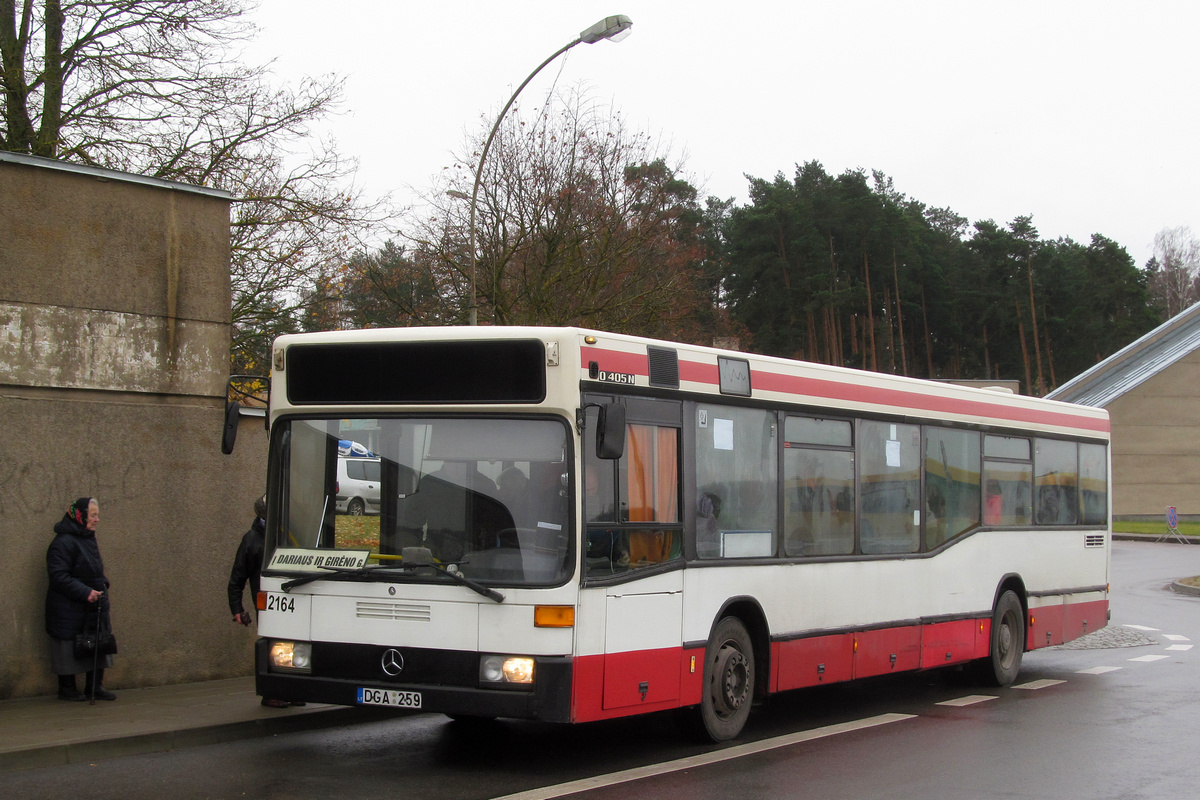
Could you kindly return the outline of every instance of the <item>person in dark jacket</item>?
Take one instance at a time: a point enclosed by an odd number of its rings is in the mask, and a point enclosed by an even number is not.
[[[248,626],[254,621],[242,604],[245,587],[249,583],[252,603],[255,603],[260,589],[260,577],[265,541],[266,499],[264,495],[254,502],[255,518],[250,528],[244,535],[239,545],[231,571],[228,586],[228,602],[233,622]],[[284,708],[289,705],[288,701],[263,697],[262,705],[274,708]],[[291,705],[304,705],[304,702],[296,702]]]
[[[265,496],[254,501],[255,518],[250,528],[241,539],[231,571],[228,586],[228,601],[230,610],[233,616],[233,622],[248,626],[252,623],[252,617],[243,606],[242,601],[245,587],[249,582],[252,604],[255,602],[260,588],[260,577],[265,539],[265,523],[266,509]]]
[[[99,507],[95,498],[83,497],[74,501],[61,521],[54,526],[55,537],[47,549],[46,559],[49,582],[45,601],[45,626],[51,640],[51,668],[59,677],[58,698],[69,701],[81,701],[91,697],[102,700],[115,700],[117,696],[103,688],[104,670],[112,666],[112,654],[82,659],[76,657],[74,649],[75,636],[96,625],[97,613],[106,630],[110,630],[107,592],[111,583],[106,576],[96,537],[96,528],[99,521]],[[76,675],[80,673],[86,673],[85,691],[81,693],[77,688]]]

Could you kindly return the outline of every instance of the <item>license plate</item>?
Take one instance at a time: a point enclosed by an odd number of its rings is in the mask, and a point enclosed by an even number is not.
[[[357,691],[357,702],[361,704],[414,709],[422,708],[422,696],[420,692],[387,690],[359,687]]]

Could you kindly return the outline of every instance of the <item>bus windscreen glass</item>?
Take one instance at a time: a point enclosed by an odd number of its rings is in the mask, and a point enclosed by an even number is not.
[[[399,565],[404,547],[426,547],[436,562],[477,581],[505,585],[556,585],[568,577],[572,564],[568,493],[568,432],[563,421],[547,419],[410,418],[282,420],[272,437],[278,469],[268,496],[271,529],[265,563],[269,566],[276,547],[303,551],[370,550],[369,564]]]

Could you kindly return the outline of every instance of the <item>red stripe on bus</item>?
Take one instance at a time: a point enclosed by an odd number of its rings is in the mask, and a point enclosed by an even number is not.
[[[1023,408],[980,400],[955,399],[921,392],[861,385],[831,380],[752,370],[752,385],[754,389],[810,398],[905,408],[942,414],[950,413],[1009,420],[1015,422],[1051,425],[1103,432],[1110,431],[1109,419],[1075,415],[1067,412]],[[581,355],[584,364],[594,361],[605,371],[649,377],[649,364],[647,355],[582,346]],[[719,386],[719,371],[717,365],[679,360],[679,374],[680,380]]]
[[[1105,599],[1085,603],[1059,604],[1030,608],[1026,645],[1029,650],[1059,645],[1100,629],[1107,623],[1108,604]]]
[[[1109,432],[1109,419],[1080,416],[1065,412],[1023,408],[979,400],[967,400],[951,398],[911,391],[857,385],[833,381],[757,371],[752,371],[752,387],[760,390],[878,405],[897,406],[942,414],[953,413],[1004,419],[1021,422],[1046,424],[1105,432]]]
[[[680,647],[658,649],[576,657],[573,662],[572,721],[581,722],[615,718],[691,705],[699,702],[699,675],[685,675],[691,656]],[[703,655],[702,649],[696,659],[696,670],[702,670]]]
[[[603,371],[644,376],[649,376],[649,363],[647,354],[641,354],[587,347],[581,347],[581,359],[585,369],[594,360]]]
[[[777,641],[770,645],[770,693],[841,682],[873,676],[962,664],[988,656],[991,634],[990,616]],[[703,689],[704,649],[667,648],[576,657],[573,662],[572,721],[579,722],[609,719],[700,703]],[[1081,603],[1066,603],[1032,609],[1027,641],[1030,650],[1071,641],[1105,626],[1107,618],[1107,599]],[[647,693],[642,700],[643,683]]]
[[[679,375],[681,380],[698,383],[704,383],[719,387],[719,369],[717,365],[686,361],[680,360],[679,365]]]

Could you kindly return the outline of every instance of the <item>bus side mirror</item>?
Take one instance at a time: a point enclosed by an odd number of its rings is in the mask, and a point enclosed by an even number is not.
[[[613,460],[621,458],[624,453],[626,433],[626,420],[625,407],[618,403],[599,406],[596,436],[596,449],[597,455],[600,459]]]
[[[240,412],[240,404],[236,401],[227,401],[225,412],[225,421],[222,438],[221,449],[223,454],[228,455],[233,452],[237,436]]]
[[[233,398],[239,397],[249,401],[248,407],[264,406],[269,407],[270,377],[247,375],[232,375],[227,379],[225,395],[226,400],[224,424],[221,447],[222,453],[228,455],[232,453],[236,442],[241,404]],[[268,433],[270,429],[270,413],[264,413],[264,422]]]

